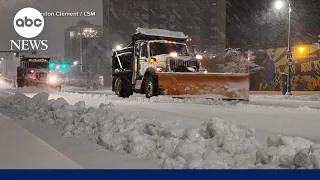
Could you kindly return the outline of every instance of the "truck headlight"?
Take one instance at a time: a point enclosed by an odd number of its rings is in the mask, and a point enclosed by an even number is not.
[[[57,81],[57,77],[55,76],[50,76],[49,81],[51,83],[55,83]]]
[[[203,59],[203,56],[201,55],[196,55],[196,59],[201,60]]]
[[[179,55],[175,52],[172,52],[168,55],[172,57],[177,57]]]
[[[156,70],[158,72],[163,72],[163,68],[161,67],[157,67]]]

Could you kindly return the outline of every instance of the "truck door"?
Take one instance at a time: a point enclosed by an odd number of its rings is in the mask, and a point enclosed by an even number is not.
[[[148,67],[148,63],[147,61],[149,57],[148,50],[148,45],[147,43],[143,43],[140,49],[140,53],[139,64],[140,68],[139,66],[139,73],[140,75],[144,75],[145,72]]]

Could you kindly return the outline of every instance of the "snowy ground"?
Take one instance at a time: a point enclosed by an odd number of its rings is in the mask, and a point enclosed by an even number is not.
[[[255,95],[251,97],[252,101],[248,104],[233,102],[224,102],[200,99],[194,100],[180,100],[160,97],[148,100],[138,94],[127,100],[117,98],[108,90],[94,94],[89,91],[82,90],[80,94],[70,93],[75,91],[68,89],[69,93],[65,92],[59,93],[51,93],[49,99],[56,99],[62,97],[71,104],[81,101],[85,101],[87,109],[79,110],[79,103],[76,109],[72,106],[64,106],[60,112],[51,106],[54,101],[43,101],[44,110],[36,106],[32,114],[27,114],[28,118],[23,121],[17,120],[19,124],[48,143],[59,151],[85,168],[121,168],[125,166],[129,168],[225,168],[277,168],[281,163],[283,167],[319,168],[319,157],[317,147],[312,147],[312,154],[308,149],[313,143],[305,139],[284,137],[289,136],[303,137],[310,140],[320,142],[320,131],[315,127],[320,127],[319,112],[320,102],[316,101],[319,96],[295,96],[285,99],[279,99],[283,97]],[[14,99],[4,101],[6,106],[2,108],[2,112],[16,120],[26,111],[19,106],[14,111],[16,117],[12,116],[13,112],[10,108]],[[37,94],[29,90],[20,91],[31,97]],[[267,147],[267,137],[280,132],[283,136],[269,138]],[[60,138],[61,134],[68,136],[80,136],[75,139]],[[23,99],[23,103],[33,104],[31,99],[19,97]],[[121,159],[117,167],[112,167],[117,157]],[[114,106],[114,113],[111,105],[100,105],[101,103],[108,104],[112,102]],[[49,124],[55,124],[63,131],[59,132],[54,126]],[[118,152],[122,154],[114,154],[104,149]],[[95,142],[89,140],[88,136],[93,139],[98,141],[99,145]],[[65,104],[64,100],[58,100],[59,103]],[[252,132],[251,128],[256,128],[256,133]],[[144,159],[136,159],[131,156],[139,157]],[[91,105],[97,109],[91,108],[86,112]],[[93,118],[89,114],[96,114]],[[74,119],[80,120],[76,124]],[[235,128],[236,123],[240,129]],[[127,115],[119,115],[123,112]]]

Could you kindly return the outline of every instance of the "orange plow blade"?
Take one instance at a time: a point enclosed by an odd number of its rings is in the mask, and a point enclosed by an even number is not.
[[[160,91],[160,95],[167,95],[179,97],[196,97],[213,98],[237,100],[249,100],[249,74],[240,74],[220,73],[222,74],[214,73],[184,73],[166,72],[157,73],[158,81],[158,86]]]

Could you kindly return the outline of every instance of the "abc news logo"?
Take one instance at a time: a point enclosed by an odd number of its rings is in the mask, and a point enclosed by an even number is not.
[[[33,20],[28,18],[29,17],[24,16],[26,17],[24,19],[18,18],[20,19],[17,19],[15,23],[17,27],[30,27],[34,26],[37,27],[41,27],[42,23],[41,19],[37,19]]]
[[[47,50],[48,48],[48,41],[46,40],[30,40],[30,39],[35,37],[39,35],[42,31],[44,27],[44,19],[41,13],[37,10],[29,7],[30,8],[25,8],[20,10],[15,16],[13,22],[14,28],[15,30],[20,36],[29,40],[10,40],[11,44],[11,46],[10,50],[17,50],[15,49],[28,51],[29,50]]]

